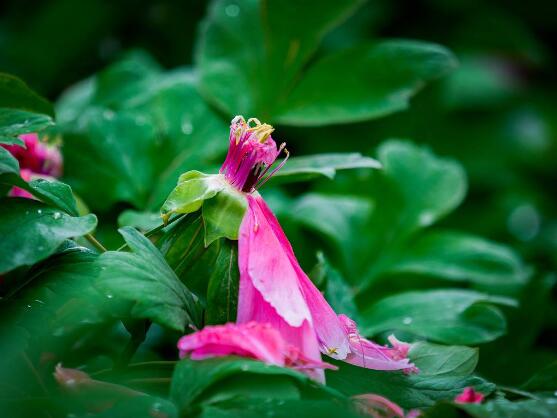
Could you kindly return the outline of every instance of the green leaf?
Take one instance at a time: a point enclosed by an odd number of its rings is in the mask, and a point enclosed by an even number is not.
[[[155,128],[149,120],[136,113],[125,111],[117,113],[96,108],[89,110],[80,116],[80,131],[74,131],[68,127],[61,127],[65,129],[64,142],[64,167],[66,180],[80,195],[86,197],[88,205],[103,210],[116,201],[128,201],[139,207],[144,207],[152,187],[153,169],[150,156],[157,152],[154,146]],[[97,185],[103,184],[102,188]]]
[[[223,240],[219,254],[213,268],[213,272],[209,279],[207,294],[207,302],[205,322],[208,324],[221,324],[235,321],[237,310],[239,282],[239,274],[236,245],[225,240]]]
[[[216,358],[199,361],[185,359],[179,362],[173,375],[170,395],[180,411],[182,415],[193,412],[196,404],[207,402],[211,399],[220,401],[238,396],[240,392],[245,396],[261,400],[261,398],[283,398],[290,399],[299,397],[302,390],[308,391],[317,394],[325,388],[310,380],[307,376],[290,369],[267,365],[260,361],[230,357]],[[335,392],[331,390],[325,392],[327,397],[335,396]],[[273,389],[276,391],[273,397]]]
[[[525,390],[532,392],[544,392],[542,391],[551,392],[553,395],[557,390],[557,360],[551,364],[545,367],[537,373],[532,376],[522,387]]]
[[[117,202],[130,202],[137,210],[156,211],[176,184],[176,180],[180,174],[191,168],[204,169],[214,166],[216,159],[220,159],[228,144],[227,126],[198,95],[195,75],[189,70],[180,69],[170,72],[162,72],[153,68],[146,59],[132,56],[114,64],[96,77],[71,89],[59,102],[60,126],[64,136],[65,178],[78,194],[85,198],[89,207],[105,210]],[[99,183],[105,184],[101,191]]]
[[[43,341],[51,339],[53,334],[60,335],[65,335],[82,327],[86,324],[93,324],[102,322],[107,319],[109,301],[93,287],[99,272],[99,267],[96,262],[98,255],[90,250],[76,245],[70,241],[66,241],[59,250],[46,260],[34,266],[26,278],[26,282],[24,288],[19,281],[15,283],[16,288],[7,297],[11,306],[21,312],[17,323],[26,329],[35,341]],[[16,297],[10,296],[16,293]]]
[[[161,215],[166,222],[172,214],[176,214],[180,213],[185,214],[194,212],[202,207],[204,200],[212,198],[219,192],[226,187],[224,178],[220,175],[210,175],[202,173],[198,171],[190,171],[181,175],[175,188],[166,199],[161,209]]]
[[[71,187],[66,184],[56,180],[35,179],[26,184],[22,183],[16,184],[18,186],[25,189],[44,202],[56,207],[73,216],[77,216],[78,212],[75,198],[72,192]]]
[[[0,144],[13,145],[18,145],[24,148],[25,148],[25,144],[24,141],[17,137],[13,137],[3,136],[0,135]]]
[[[19,177],[19,163],[12,155],[9,151],[2,147],[0,147],[0,175],[9,174],[14,174]]]
[[[223,237],[232,240],[237,240],[241,223],[244,217],[247,207],[247,201],[245,195],[226,183],[225,185],[214,197],[203,202],[203,207],[202,211],[205,230],[205,246],[209,245],[215,240]]]
[[[0,201],[0,234],[3,238],[0,244],[0,272],[5,272],[20,266],[31,265],[46,258],[54,252],[65,239],[80,236],[91,232],[97,224],[96,216],[92,214],[80,217],[72,217],[56,209],[30,199],[6,198]]]
[[[97,282],[98,287],[110,298],[115,297],[135,303],[131,312],[132,317],[150,319],[154,322],[172,329],[183,332],[188,324],[199,326],[199,307],[197,299],[178,278],[174,272],[168,265],[162,255],[150,241],[132,227],[124,227],[119,230],[128,245],[133,252],[129,253],[111,251],[103,253],[99,259],[101,267],[101,273]]]
[[[419,342],[412,345],[409,353],[409,357],[413,363],[417,366],[421,377],[428,376],[468,376],[473,372],[478,362],[479,356],[479,349],[463,346],[446,346],[433,344],[425,342]]]
[[[262,402],[259,400],[246,400],[242,398],[214,404],[204,405],[200,417],[205,418],[233,418],[237,417],[248,418],[259,418],[263,416],[271,416],[277,418],[289,418],[301,416],[305,418],[337,418],[341,416],[344,418],[362,418],[348,402],[340,402],[336,399],[330,400],[310,400],[288,399],[274,399],[270,398],[266,399]]]
[[[483,393],[487,394],[494,390],[496,386],[478,377],[472,376],[424,376],[420,374],[406,375],[400,372],[370,370],[335,361],[331,362],[340,367],[338,371],[326,371],[327,385],[349,396],[370,393],[377,394],[385,397],[406,409],[419,408],[431,406],[438,400],[452,399],[460,393],[465,387],[470,386]]]
[[[140,212],[133,210],[124,210],[118,217],[118,224],[120,227],[127,226],[131,226],[139,229],[143,231],[147,231],[155,228],[161,225],[162,221],[161,217],[159,213],[147,212]]]
[[[23,81],[18,78],[8,74],[0,73],[0,108],[9,108],[23,110],[34,113],[39,113],[54,116],[53,108],[50,103],[38,95],[27,86]]]
[[[372,168],[377,169],[381,168],[381,164],[376,160],[362,155],[358,153],[331,153],[327,154],[319,154],[290,158],[286,164],[278,172],[274,174],[270,181],[273,182],[286,182],[301,181],[321,176],[332,179],[334,178],[337,170],[364,168]]]
[[[294,82],[300,71],[317,48],[324,35],[352,13],[362,1],[352,0],[340,2],[333,0],[318,1],[313,0],[295,4],[284,1],[274,1],[268,2],[252,0],[233,1],[229,0],[221,0],[212,4],[208,17],[203,26],[196,60],[201,75],[200,84],[201,90],[208,99],[229,114],[242,114],[267,119],[272,114],[275,103],[281,99]],[[288,21],[289,25],[284,25],[284,21]]]
[[[553,399],[520,400],[512,402],[506,399],[497,399],[479,404],[455,404],[441,403],[430,410],[425,414],[424,418],[452,418],[460,417],[463,411],[469,416],[475,418],[553,418],[557,413],[557,406]]]
[[[326,280],[325,289],[325,296],[327,300],[336,313],[346,315],[355,321],[359,323],[359,312],[354,299],[354,292],[342,276],[339,271],[334,268],[323,255],[322,253],[318,253],[318,262]]]
[[[444,75],[456,68],[456,59],[448,49],[435,44],[415,41],[397,40],[390,40],[356,47],[324,57],[310,68],[282,105],[277,111],[276,119],[279,123],[303,126],[311,126],[360,121],[384,116],[407,108],[411,97],[428,82]]]
[[[74,216],[78,216],[77,205],[71,187],[66,184],[54,179],[47,179],[38,178],[28,182],[22,179],[19,174],[19,169],[16,171],[2,171],[0,167],[0,183],[21,188],[26,190],[38,199],[65,212],[70,215]],[[0,160],[2,153],[3,148],[0,148]]]
[[[400,193],[403,199],[403,209],[399,216],[401,232],[410,231],[428,226],[436,221],[459,205],[465,196],[466,188],[466,179],[464,171],[459,164],[451,160],[439,158],[428,150],[410,143],[396,140],[390,140],[380,146],[378,151],[379,159],[384,168],[382,172]]]
[[[15,136],[27,133],[31,133],[38,132],[50,126],[55,125],[51,117],[43,114],[39,114],[15,109],[0,108],[0,136],[5,137]]]
[[[485,294],[468,290],[449,289],[445,290],[414,291],[402,293],[387,297],[371,305],[362,315],[365,321],[362,327],[364,335],[371,335],[387,331],[396,330],[405,331],[437,341],[448,344],[478,344],[491,341],[504,334],[506,330],[506,321],[501,311],[491,304],[513,304],[512,300],[499,297],[491,297]]]
[[[457,232],[443,231],[436,231],[423,235],[412,241],[401,251],[391,266],[385,269],[390,273],[407,273],[428,275],[450,280],[463,281],[469,281],[481,285],[489,286],[495,293],[507,288],[519,287],[525,284],[530,272],[523,264],[518,255],[509,248],[478,237]]]

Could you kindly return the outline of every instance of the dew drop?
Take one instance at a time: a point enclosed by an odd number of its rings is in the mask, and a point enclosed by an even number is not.
[[[234,4],[229,4],[225,9],[225,14],[230,17],[234,17],[233,18],[238,16],[240,12],[240,9],[238,5]]]
[[[112,294],[108,294],[105,296],[109,299],[112,299],[113,297],[113,295]]]
[[[53,218],[55,219],[59,219],[61,217],[61,213],[59,212],[54,212],[53,214]]]
[[[181,128],[181,130],[184,134],[189,135],[193,132],[193,127],[192,123],[188,120],[184,120],[182,123]]]
[[[410,325],[413,321],[414,320],[410,317],[406,317],[401,321],[406,325]]]
[[[38,209],[37,212],[38,214],[42,214],[42,210],[40,209]]]

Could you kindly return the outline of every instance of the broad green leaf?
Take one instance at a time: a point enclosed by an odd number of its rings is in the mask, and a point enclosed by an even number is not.
[[[72,217],[55,208],[47,206],[42,203],[30,199],[10,198],[0,200],[0,234],[3,238],[0,244],[0,272],[5,272],[20,266],[31,265],[46,258],[56,250],[65,239],[80,236],[91,232],[97,224],[96,216],[92,214],[80,217]]]
[[[554,395],[557,390],[557,360],[532,376],[522,387],[525,390],[533,392],[550,392]]]
[[[276,120],[283,124],[310,126],[359,121],[384,116],[407,108],[411,97],[429,81],[441,77],[456,68],[456,60],[450,51],[439,45],[424,42],[401,40],[390,40],[355,47],[324,57],[310,68],[276,112]]]
[[[54,124],[51,117],[43,114],[34,113],[15,109],[0,108],[0,136],[5,137],[14,137],[21,134],[38,132]]]
[[[267,119],[271,116],[276,102],[280,101],[294,82],[300,71],[317,48],[324,35],[348,16],[362,2],[358,0],[351,0],[340,2],[333,0],[318,1],[314,0],[293,4],[286,1],[271,1],[243,0],[239,1],[221,0],[213,3],[209,11],[209,15],[203,25],[196,60],[201,75],[200,86],[203,93],[208,99],[230,115],[241,114]],[[286,20],[289,24],[283,25]]]
[[[161,209],[161,215],[166,222],[172,214],[186,214],[194,212],[202,207],[204,200],[212,198],[219,192],[226,187],[224,178],[220,175],[210,175],[195,171],[190,171],[181,175],[178,181],[178,185],[174,189],[168,196]]]
[[[483,393],[487,394],[495,390],[495,385],[475,376],[423,376],[419,374],[407,375],[400,372],[371,370],[333,361],[339,367],[339,371],[326,371],[327,385],[348,396],[371,393],[386,397],[405,409],[420,408],[431,406],[438,400],[452,399],[460,393],[465,387],[470,386]]]
[[[19,177],[19,164],[17,160],[13,157],[11,153],[4,148],[0,146],[0,175],[9,174],[13,174]]]
[[[374,206],[371,200],[365,197],[344,195],[329,195],[318,193],[308,193],[303,195],[289,207],[285,215],[297,222],[298,224],[316,232],[331,241],[335,249],[335,253],[342,255],[342,261],[349,263],[358,247],[362,229],[366,224],[368,217],[372,215]]]
[[[481,285],[489,286],[495,293],[503,290],[524,285],[530,272],[524,265],[518,255],[509,248],[478,237],[457,232],[441,231],[435,231],[423,235],[407,244],[390,266],[386,268],[388,273],[407,273],[428,275],[450,280],[463,281],[468,281]]]
[[[163,229],[162,236],[157,240],[156,244],[163,254],[168,263],[182,281],[205,303],[205,295],[207,295],[210,279],[214,272],[214,267],[224,248],[224,240],[218,240],[207,247],[204,244],[204,231],[201,210],[186,216]]]
[[[99,272],[99,267],[96,262],[98,255],[93,252],[70,241],[66,241],[59,250],[46,260],[34,266],[26,277],[26,283],[17,281],[5,299],[7,306],[18,311],[19,315],[17,321],[19,325],[29,332],[33,344],[40,343],[41,339],[50,340],[53,334],[59,335],[66,335],[84,326],[102,322],[107,319],[108,307],[110,301],[94,288],[93,284]]]
[[[203,202],[203,207],[202,211],[205,230],[205,245],[207,246],[217,239],[222,238],[227,238],[231,240],[238,240],[240,226],[247,208],[247,201],[245,195],[229,185],[225,185],[214,197]]]
[[[313,268],[312,272],[318,272],[320,281],[324,281],[325,296],[327,300],[336,313],[346,315],[355,321],[359,323],[359,313],[354,298],[354,292],[342,276],[339,271],[332,266],[322,253],[318,253],[317,256],[318,261],[317,265]],[[310,275],[315,284],[319,286],[315,281],[316,277],[314,275]]]
[[[54,116],[53,108],[48,102],[37,94],[26,85],[23,81],[16,77],[5,73],[0,73],[0,108],[7,108],[23,110],[28,112],[44,114],[51,116]]]
[[[475,291],[454,289],[440,290],[414,291],[402,293],[387,297],[373,304],[361,314],[365,322],[362,326],[363,335],[372,335],[382,332],[394,330],[406,331],[436,341],[448,344],[478,344],[491,341],[503,335],[506,330],[506,321],[502,312],[492,304],[504,304],[512,306],[513,301],[505,298],[489,296]]]
[[[133,417],[136,418],[178,418],[178,414],[175,405],[171,402],[163,398],[144,395],[144,396],[130,396],[120,400],[109,408],[97,414],[91,415],[91,417],[98,418]],[[126,390],[132,392],[126,387],[121,387],[124,394]],[[100,394],[100,396],[104,395],[105,403],[107,394]]]
[[[154,174],[154,168],[150,157],[157,152],[154,140],[156,133],[155,128],[150,120],[142,115],[128,111],[116,113],[112,111],[92,108],[79,117],[79,130],[62,126],[65,132],[64,139],[64,167],[66,180],[80,195],[85,197],[88,204],[94,208],[105,209],[116,201],[128,201],[140,208],[144,207],[148,199]]]
[[[133,317],[150,319],[154,322],[172,329],[183,332],[188,324],[198,326],[200,322],[198,300],[177,277],[157,248],[146,238],[136,230],[130,227],[124,227],[119,230],[133,253],[111,251],[103,253],[99,259],[101,267],[101,273],[97,281],[97,286],[110,298],[120,298],[134,303],[131,313]]]
[[[65,175],[69,183],[87,202],[88,206],[105,210],[117,202],[129,202],[138,210],[154,211],[159,209],[164,200],[174,187],[180,174],[191,168],[204,169],[214,165],[226,149],[228,136],[226,124],[210,109],[197,92],[195,75],[189,70],[180,69],[170,72],[162,72],[153,68],[145,59],[132,56],[114,64],[101,74],[71,90],[59,102],[60,125],[64,138]],[[102,191],[98,186],[99,182],[104,184]]]
[[[125,210],[119,215],[118,220],[118,224],[120,227],[127,226],[131,226],[139,229],[143,231],[147,231],[155,228],[161,225],[162,221],[161,217],[159,213],[147,212],[140,212],[133,210]]]
[[[25,148],[25,144],[24,141],[17,137],[1,136],[0,134],[0,144],[13,145],[18,145],[24,148]]]
[[[182,414],[193,411],[196,405],[210,399],[222,401],[228,398],[235,397],[245,389],[250,389],[244,396],[257,399],[273,397],[273,385],[277,386],[275,395],[288,399],[299,398],[302,390],[311,391],[315,394],[325,389],[302,374],[291,369],[268,365],[256,360],[227,357],[223,358],[216,358],[199,361],[184,359],[177,364],[172,380],[170,397],[177,405]],[[329,397],[336,393],[331,390],[324,393]],[[225,396],[219,396],[219,390],[226,392]],[[257,382],[257,385],[251,385],[250,381]]]
[[[320,400],[280,399],[268,398],[261,402],[261,400],[239,399],[204,405],[200,417],[203,418],[233,418],[237,417],[250,418],[259,418],[263,416],[271,416],[277,418],[289,418],[301,416],[305,418],[337,418],[342,416],[344,418],[360,418],[363,416],[358,414],[348,401],[340,402],[336,399],[330,400]]]
[[[468,376],[473,372],[478,362],[479,354],[479,349],[463,346],[448,346],[433,344],[425,342],[419,342],[412,345],[409,353],[409,357],[414,364],[418,367],[420,376],[445,376],[449,377],[462,376]]]
[[[28,182],[22,179],[19,172],[19,165],[16,159],[4,148],[0,147],[0,183],[9,186],[15,186],[24,189],[39,199],[48,204],[58,208],[73,216],[77,216],[78,214],[75,198],[70,187],[66,184],[54,179],[48,179],[37,178]]]
[[[479,404],[456,404],[440,403],[430,410],[423,416],[426,418],[452,418],[463,417],[462,413],[465,412],[467,417],[480,418],[550,418],[556,417],[557,411],[557,405],[553,399],[536,399],[512,401],[503,398],[489,401]]]
[[[77,216],[78,212],[75,198],[72,192],[71,187],[66,184],[56,180],[36,179],[26,183],[22,181],[22,182],[15,184],[18,186],[25,189],[44,202],[48,204],[56,207],[73,216]]]
[[[376,160],[362,155],[358,153],[331,153],[327,154],[320,154],[297,157],[290,158],[286,164],[271,178],[271,182],[286,182],[301,181],[321,176],[333,179],[337,170],[364,168],[372,168],[377,169],[381,168],[381,164]]]
[[[396,140],[390,140],[380,146],[378,152],[379,160],[385,168],[382,172],[400,193],[403,199],[403,209],[399,216],[402,233],[431,225],[460,204],[464,197],[466,190],[466,179],[464,171],[459,164],[451,160],[439,158],[428,150],[410,143]]]
[[[220,324],[236,321],[239,283],[238,257],[236,245],[225,240],[223,240],[222,246],[216,261],[212,268],[214,269],[209,279],[207,293],[207,304],[205,318],[206,324]]]

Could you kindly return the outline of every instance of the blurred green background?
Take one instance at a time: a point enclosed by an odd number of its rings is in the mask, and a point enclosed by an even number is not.
[[[413,290],[424,290],[424,305],[434,305],[436,288],[470,289],[517,299],[520,308],[499,307],[509,321],[478,340],[446,340],[432,332],[417,335],[437,342],[468,345],[482,344],[478,374],[500,385],[520,385],[542,367],[557,361],[557,293],[555,272],[557,267],[557,17],[555,1],[404,1],[370,0],[353,15],[325,36],[308,65],[329,54],[388,37],[435,42],[452,50],[460,65],[452,72],[431,82],[410,100],[410,107],[381,117],[324,126],[298,126],[277,116],[275,140],[286,141],[293,156],[332,152],[357,152],[387,161],[403,161],[413,169],[406,173],[394,164],[382,174],[363,170],[338,172],[334,182],[327,179],[284,185],[272,181],[261,191],[279,217],[305,269],[326,293],[334,307],[362,316],[366,335],[377,335],[391,328],[379,329],[372,305],[382,298]],[[243,105],[240,80],[223,106],[210,90],[200,99],[194,63],[208,6],[207,2],[58,0],[48,1],[4,0],[0,6],[0,70],[18,76],[57,105],[57,129],[64,142],[65,180],[100,219],[96,235],[110,250],[123,244],[116,225],[134,225],[146,230],[159,222],[157,211],[182,171],[194,169],[216,172],[225,152],[230,100]],[[139,351],[139,358],[175,358],[173,335]],[[75,364],[95,370],[94,353],[117,349],[92,345],[105,328],[92,332],[82,359],[77,349]],[[198,283],[188,277],[189,264],[166,253],[167,261],[194,292]],[[254,78],[244,94],[255,101],[267,81]],[[191,145],[177,166],[165,167],[182,148]],[[427,215],[400,229],[406,215]],[[432,149],[434,156],[405,143],[405,139]],[[491,243],[496,241],[518,251],[524,261],[502,246]],[[259,103],[249,103],[264,115],[269,109]],[[354,300],[344,301],[338,294],[355,292]],[[336,297],[332,286],[334,274],[340,276]],[[283,17],[276,29],[287,28],[291,21]],[[229,17],[237,16],[239,10],[222,7]],[[459,167],[444,157],[460,162],[466,173],[467,182]],[[435,191],[431,197],[420,188],[425,185]],[[456,229],[472,236],[451,235]],[[432,232],[425,228],[438,219]],[[122,326],[116,336],[122,344]],[[236,59],[232,52],[223,59]],[[211,58],[218,62],[219,50]],[[463,300],[456,292],[455,303]],[[244,49],[236,52],[243,59]],[[129,156],[129,167],[122,163]]]

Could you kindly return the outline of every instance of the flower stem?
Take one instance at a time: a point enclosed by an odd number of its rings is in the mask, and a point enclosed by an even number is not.
[[[108,250],[91,234],[86,234],[85,237],[95,248],[101,252],[105,252]]]

